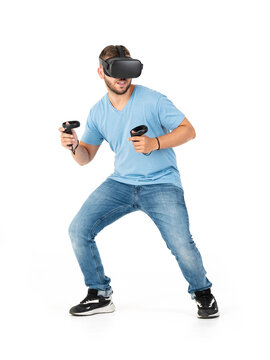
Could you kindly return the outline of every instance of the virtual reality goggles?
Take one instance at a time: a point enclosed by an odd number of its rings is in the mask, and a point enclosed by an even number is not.
[[[105,60],[105,61],[99,57],[100,64],[102,64],[104,72],[107,76],[115,78],[136,78],[140,76],[142,71],[143,65],[139,60],[128,57],[125,56],[124,50],[122,46],[116,46],[120,57],[112,57]]]

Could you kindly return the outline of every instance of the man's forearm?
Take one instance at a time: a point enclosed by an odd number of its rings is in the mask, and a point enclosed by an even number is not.
[[[160,149],[163,149],[175,147],[183,144],[196,137],[195,131],[190,127],[188,126],[179,126],[173,130],[169,133],[158,137],[158,138],[160,145]],[[156,139],[154,137],[155,143],[154,147],[155,146],[154,150],[158,149],[158,144]]]
[[[91,161],[89,152],[88,151],[86,148],[80,145],[76,148],[75,153],[74,155],[72,151],[71,152],[72,156],[77,163],[82,166],[87,164]]]

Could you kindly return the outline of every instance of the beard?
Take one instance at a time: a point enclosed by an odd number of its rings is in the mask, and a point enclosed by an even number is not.
[[[126,93],[130,87],[131,83],[131,79],[129,83],[127,83],[126,88],[122,89],[124,90],[118,91],[116,87],[118,86],[117,84],[115,85],[110,82],[106,79],[106,78],[105,76],[104,80],[109,89],[113,92],[118,95],[122,95]],[[124,78],[123,81],[125,80]]]

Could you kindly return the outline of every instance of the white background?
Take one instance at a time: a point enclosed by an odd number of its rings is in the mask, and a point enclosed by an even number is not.
[[[267,1],[123,1],[26,1],[2,1],[0,10],[1,56],[1,221],[1,318],[3,359],[77,359],[81,358],[118,359],[179,358],[199,359],[255,358],[266,359],[269,355],[267,341],[269,318],[269,114],[269,35],[270,28]],[[120,219],[99,233],[96,239],[106,273],[112,280],[113,298],[116,308],[114,313],[81,318],[71,316],[67,311],[86,296],[87,291],[68,236],[68,226],[85,199],[113,170],[114,155],[104,140],[93,162],[82,168],[73,160],[70,152],[61,146],[59,128],[64,121],[78,119],[82,125],[77,131],[78,137],[82,135],[89,109],[108,91],[97,73],[98,56],[103,48],[111,44],[125,44],[133,57],[141,60],[144,66],[141,77],[133,80],[133,84],[141,84],[165,94],[186,116],[195,128],[197,136],[194,140],[174,148],[184,190],[193,238],[200,252],[220,310],[220,318],[205,321],[196,317],[197,307],[187,291],[188,285],[154,223],[143,212],[136,212]]]

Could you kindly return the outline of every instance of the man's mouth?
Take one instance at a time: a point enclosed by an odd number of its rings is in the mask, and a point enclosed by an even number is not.
[[[126,85],[127,81],[118,81],[117,84],[122,85],[120,86]]]

